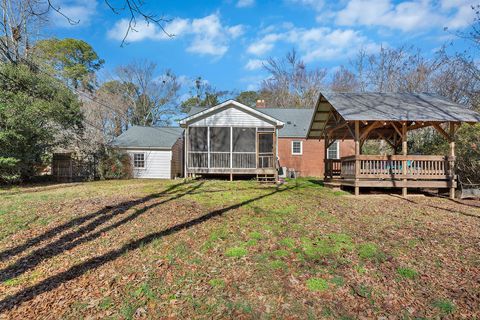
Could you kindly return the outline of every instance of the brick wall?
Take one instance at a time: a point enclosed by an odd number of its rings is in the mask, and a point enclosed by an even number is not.
[[[289,168],[293,168],[300,173],[300,176],[304,176],[323,177],[324,173],[324,140],[311,140],[295,138],[278,138],[278,153],[280,166]],[[341,157],[355,154],[354,153],[354,144],[353,140],[346,140],[344,141],[340,141],[340,155]],[[292,141],[303,141],[303,151],[302,155],[292,155],[291,146]]]

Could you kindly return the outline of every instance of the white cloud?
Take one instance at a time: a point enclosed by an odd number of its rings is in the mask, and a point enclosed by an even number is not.
[[[250,71],[257,70],[263,67],[265,61],[260,59],[249,59],[246,65],[245,64],[245,69],[250,70]]]
[[[289,3],[297,5],[307,6],[311,7],[316,10],[319,11],[323,8],[324,4],[324,1],[322,0],[286,0],[287,3]]]
[[[62,0],[55,4],[55,7],[58,8],[61,13],[56,12],[52,11],[52,15],[54,19],[54,24],[61,27],[65,27],[84,26],[90,24],[92,17],[96,14],[97,10],[97,1],[95,0],[86,1],[78,0]],[[73,21],[78,23],[73,24],[68,21],[69,20],[60,14],[64,15]]]
[[[255,2],[255,0],[238,0],[236,7],[241,8],[251,7],[254,6]]]
[[[244,34],[244,26],[242,25],[237,25],[227,28],[227,32],[231,35],[232,38],[236,38]]]
[[[310,29],[298,28],[291,28],[280,32],[268,34],[253,43],[247,48],[247,52],[253,55],[259,56],[263,56],[272,50],[279,41],[296,47],[302,57],[306,62],[344,58],[353,54],[362,48],[369,52],[379,49],[379,45],[373,42],[363,35],[358,31],[351,29],[333,29],[325,27],[319,27]],[[254,62],[249,66],[255,66]]]
[[[459,28],[464,27],[473,21],[473,13],[471,7],[473,0],[443,0],[440,4],[426,0],[414,0],[396,3],[391,0],[350,0],[345,8],[336,13],[336,23],[345,26],[378,26],[400,30],[404,32],[421,31],[428,29],[444,27]]]
[[[259,40],[253,43],[247,48],[247,52],[258,56],[264,55],[272,50],[276,42],[282,38],[282,34],[277,34],[271,33],[273,34],[268,34],[263,37]]]
[[[234,39],[240,36],[244,33],[244,29],[243,25],[225,26],[222,25],[218,14],[214,13],[205,17],[191,20],[178,18],[174,19],[164,26],[166,33],[157,25],[152,23],[148,24],[143,21],[138,22],[131,31],[126,40],[129,42],[133,42],[145,40],[152,40],[157,41],[174,39],[180,37],[190,36],[191,40],[189,45],[186,50],[193,53],[211,55],[220,57],[228,51],[230,40]],[[112,39],[119,40],[123,39],[128,28],[128,19],[122,19],[115,24],[114,27],[107,32],[108,37]]]

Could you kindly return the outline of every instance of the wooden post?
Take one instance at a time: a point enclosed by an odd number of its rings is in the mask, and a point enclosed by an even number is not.
[[[402,156],[403,154],[404,158],[402,161],[402,175],[404,176],[403,181],[404,186],[402,188],[402,196],[405,197],[407,196],[407,182],[408,182],[406,177],[407,173],[407,162],[406,157],[408,152],[407,151],[407,123],[403,121],[402,126]]]
[[[355,190],[355,196],[358,196],[360,191],[358,184],[359,183],[360,167],[359,154],[360,156],[360,123],[359,121],[355,121],[355,135],[354,139],[355,143]]]
[[[230,181],[233,181],[233,127],[230,127]]]
[[[273,158],[275,171],[274,178],[275,182],[279,181],[278,180],[278,171],[277,162],[278,158],[277,149],[277,130],[279,130],[275,127],[273,134],[273,140],[272,138],[273,146]]]
[[[328,136],[325,130],[324,137],[324,180],[325,180],[329,178],[328,172],[329,173],[327,168],[328,156],[327,145],[328,147]]]
[[[190,178],[191,176],[190,172],[189,174],[188,166],[189,144],[189,129],[188,124],[184,132],[185,138],[185,143],[184,141],[185,146],[184,155],[184,175],[186,178]]]
[[[455,185],[454,187],[455,179],[455,172],[454,168],[455,164],[455,138],[454,140],[455,132],[455,123],[450,121],[449,126],[449,133],[450,139],[449,137],[450,151],[449,155],[452,159],[449,161],[450,169],[450,191],[449,193],[450,199],[455,199]]]
[[[210,160],[211,156],[210,151],[210,127],[207,127],[207,168],[210,169]]]

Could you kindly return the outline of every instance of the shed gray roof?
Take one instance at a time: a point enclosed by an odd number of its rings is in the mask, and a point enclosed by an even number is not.
[[[175,143],[182,136],[184,129],[179,127],[155,127],[133,126],[116,138],[112,143],[112,145],[120,148],[149,148],[170,149]]]
[[[355,120],[368,121],[441,121],[480,122],[480,114],[461,105],[450,101],[444,98],[430,94],[390,93],[321,93],[325,98],[342,117],[347,121]]]
[[[286,137],[305,138],[307,135],[310,122],[313,115],[314,109],[312,108],[256,108],[256,110],[261,112],[269,116],[284,122],[284,128],[279,129],[278,136],[281,137]],[[189,116],[203,111],[208,108],[200,107],[192,107],[189,113]]]

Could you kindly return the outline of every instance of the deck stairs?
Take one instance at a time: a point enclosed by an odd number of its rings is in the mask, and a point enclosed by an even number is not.
[[[261,183],[275,183],[277,179],[275,174],[257,174],[257,181]]]

